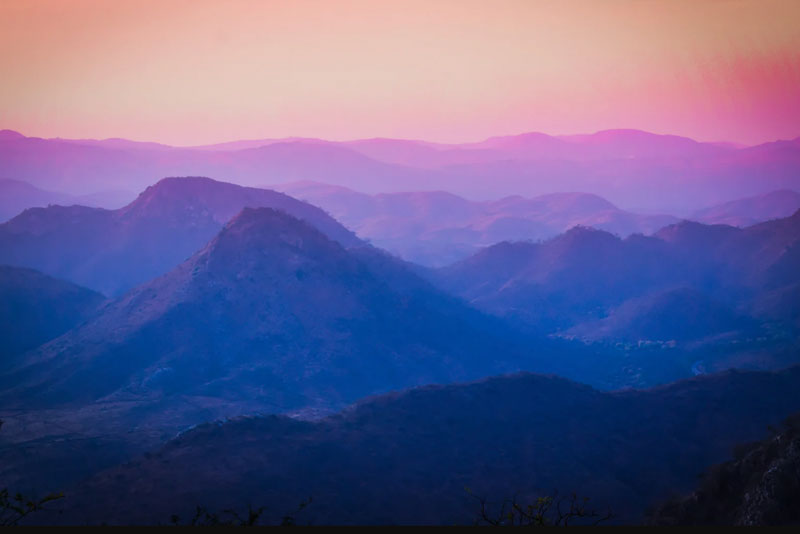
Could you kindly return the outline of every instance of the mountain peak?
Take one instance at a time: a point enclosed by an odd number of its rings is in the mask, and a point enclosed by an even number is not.
[[[245,207],[227,223],[223,231],[229,234],[242,233],[253,236],[263,232],[272,233],[277,229],[286,230],[295,233],[319,232],[309,224],[279,209],[268,207]],[[320,233],[320,237],[325,237]]]
[[[230,196],[238,196],[242,188],[233,184],[218,182],[210,178],[194,176],[190,177],[167,177],[148,187],[130,204],[119,211],[120,218],[156,218],[160,220],[190,219],[197,223],[214,221],[219,224],[227,222],[241,207],[240,203],[233,203],[237,206],[233,211],[224,209]]]
[[[313,263],[325,261],[345,255],[345,250],[336,242],[331,240],[313,226],[280,210],[267,207],[251,208],[246,206],[240,213],[231,219],[219,233],[198,256],[197,263],[205,265],[212,271],[229,273],[235,271],[238,277],[245,273],[260,272],[265,269],[270,270],[280,263],[287,268],[294,266],[298,268],[313,257]]]
[[[326,234],[348,246],[359,244],[360,240],[320,209],[282,193],[273,190],[242,186],[199,176],[168,177],[147,188],[137,199],[119,212],[119,216],[124,219],[136,219],[158,220],[163,224],[189,223],[193,227],[216,225],[215,230],[229,221],[245,207],[257,208],[262,207],[272,207],[294,215],[317,226]]]

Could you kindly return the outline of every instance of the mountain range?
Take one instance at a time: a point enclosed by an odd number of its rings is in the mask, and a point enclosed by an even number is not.
[[[732,368],[776,370],[799,363],[800,212],[774,219],[793,202],[786,191],[709,210],[703,218],[743,214],[742,227],[669,219],[661,229],[655,215],[633,215],[592,194],[564,194],[477,202],[444,192],[366,194],[316,183],[293,184],[292,194],[319,194],[321,208],[275,191],[192,177],[162,179],[119,210],[57,205],[29,208],[0,227],[0,314],[4,320],[0,385],[0,477],[30,491],[70,489],[61,522],[167,522],[173,513],[187,519],[198,504],[216,510],[268,505],[267,519],[278,519],[311,495],[310,520],[325,523],[460,523],[475,520],[477,497],[534,499],[557,490],[592,497],[594,506],[613,509],[618,522],[641,521],[647,508],[674,492],[689,492],[699,471],[728,457],[732,445],[761,437],[765,426],[800,408],[797,367],[778,372],[718,372]],[[464,243],[463,256],[503,235],[510,238],[436,269],[414,265],[371,245],[370,240],[403,257],[422,253],[399,248],[415,237],[438,247]],[[171,147],[114,142],[57,141],[85,148],[169,154]],[[703,158],[733,150],[672,140],[675,158]],[[424,386],[467,381],[520,370],[561,375],[519,374],[455,385]],[[389,157],[391,142],[362,145]],[[528,237],[538,226],[555,235],[535,242]],[[187,149],[226,155],[241,148]],[[651,158],[645,142],[629,159]],[[716,374],[656,387],[692,375]],[[516,139],[526,152],[534,140]],[[296,149],[282,141],[269,146]]]
[[[80,194],[97,192],[111,187],[137,191],[149,184],[154,176],[205,175],[249,186],[269,185],[308,180],[343,186],[370,194],[409,191],[445,190],[472,200],[491,200],[513,195],[532,196],[567,191],[579,191],[600,195],[625,208],[685,216],[707,206],[782,189],[799,189],[800,143],[797,139],[741,148],[719,143],[700,143],[690,139],[631,130],[609,130],[586,135],[556,137],[535,133],[494,138],[478,143],[451,145],[404,140],[378,139],[341,142],[295,138],[249,141],[202,147],[175,147],[115,139],[96,141],[33,138],[5,129],[0,136],[0,159],[4,164],[4,177],[24,181],[41,188]]]
[[[275,186],[278,190],[321,207],[361,237],[409,261],[428,266],[439,267],[466,257],[483,247],[502,241],[515,240],[538,240],[554,236],[578,225],[591,226],[624,236],[634,233],[650,234],[665,226],[677,222],[677,218],[667,215],[640,215],[624,211],[597,195],[578,193],[557,193],[528,198],[513,196],[494,201],[471,201],[443,191],[396,193],[368,195],[337,186],[317,183],[302,182]]]
[[[637,214],[623,210],[597,195],[578,193],[556,193],[530,198],[512,196],[493,201],[471,201],[444,191],[399,192],[368,195],[344,187],[312,182],[296,182],[273,186],[278,190],[322,208],[362,238],[409,261],[432,267],[439,267],[467,257],[482,247],[506,240],[539,240],[552,237],[576,225],[596,227],[624,237],[633,233],[651,234],[662,227],[679,221],[672,215]],[[43,207],[53,204],[65,206],[82,205],[90,207],[118,208],[128,204],[134,195],[123,191],[107,191],[92,195],[73,196],[41,190],[29,184],[13,180],[0,180],[0,222],[31,207]],[[788,216],[800,207],[800,194],[784,190],[706,208],[688,217],[709,224],[723,223],[738,226],[747,226],[771,219]]]
[[[715,339],[724,334],[734,334],[736,340],[775,335],[792,341],[798,320],[796,301],[800,269],[800,210],[793,215],[742,229],[724,225],[708,225],[686,221],[661,229],[652,236],[633,235],[624,239],[600,230],[578,227],[542,243],[497,243],[464,260],[432,272],[431,276],[440,287],[459,295],[482,310],[505,317],[516,324],[542,332],[593,339],[670,342]],[[763,329],[765,321],[771,324],[768,335]]]
[[[0,261],[39,269],[118,297],[103,310],[103,317],[45,347],[29,363],[56,355],[67,365],[88,372],[95,363],[102,374],[104,354],[120,350],[147,353],[151,360],[122,372],[118,382],[101,381],[109,390],[94,395],[69,385],[93,401],[132,390],[153,371],[164,381],[163,368],[174,372],[173,351],[207,353],[213,362],[222,352],[246,352],[248,340],[276,349],[282,341],[263,336],[294,326],[304,347],[283,347],[303,358],[314,353],[412,353],[409,343],[418,343],[436,356],[477,355],[477,348],[505,339],[506,353],[496,365],[474,366],[472,375],[454,365],[447,372],[431,363],[432,372],[398,372],[398,384],[412,385],[437,378],[450,380],[505,369],[548,370],[604,388],[655,384],[685,376],[702,360],[714,370],[739,365],[773,369],[796,361],[793,333],[800,321],[793,296],[797,295],[798,215],[742,229],[685,222],[665,228],[650,237],[635,235],[622,239],[604,231],[578,227],[542,243],[499,243],[453,265],[431,271],[415,267],[366,245],[322,210],[277,192],[226,184],[203,178],[170,178],[147,189],[130,206],[114,211],[77,207],[32,208],[0,227]],[[354,297],[361,312],[323,308],[307,317],[283,303],[265,317],[249,313],[271,299],[297,303],[298,310],[315,309],[314,296],[302,283],[297,289],[276,281],[275,286],[290,293],[271,293],[247,280],[263,280],[264,258],[255,255],[248,265],[238,261],[255,253],[244,240],[230,253],[214,252],[221,262],[239,266],[220,283],[216,275],[196,280],[186,274],[187,266],[224,234],[225,222],[242,206],[275,206],[314,225],[344,249],[319,246],[305,251],[307,261],[320,265],[338,265],[342,256],[372,273],[373,288],[350,270],[329,272],[315,292],[337,294],[343,303]],[[468,349],[432,327],[419,328],[409,314],[436,313],[428,322],[481,332],[484,340],[472,340]],[[365,331],[383,332],[385,321],[403,326],[405,334],[338,339],[345,324],[361,314],[375,323]],[[653,358],[648,350],[620,353],[614,343],[641,346],[642,342],[681,348],[667,360]],[[485,312],[500,316],[509,326],[501,328],[419,279],[419,274]],[[298,394],[292,402],[261,399],[290,410],[315,405],[314,394]],[[256,226],[264,236],[285,225],[279,218],[266,219]],[[271,268],[290,272],[293,259],[277,251]],[[587,351],[577,343],[558,344],[546,335],[601,344]],[[411,301],[437,303],[431,310],[405,309],[399,303]],[[332,391],[326,407],[355,399]],[[375,376],[375,391],[399,386]],[[32,383],[46,384],[55,375],[33,373]],[[313,349],[307,331],[320,330],[318,349]],[[433,213],[444,220],[456,207]],[[386,305],[402,314],[389,320]],[[58,371],[58,380],[70,380],[70,372]],[[191,311],[219,309],[216,315]],[[185,337],[174,337],[175,326]],[[709,353],[710,342],[720,351]],[[605,202],[589,197],[588,204]]]
[[[14,358],[0,377],[3,402],[6,409],[80,408],[98,403],[110,405],[122,402],[139,407],[134,420],[142,424],[148,409],[157,417],[175,417],[174,425],[198,423],[196,411],[185,417],[174,413],[186,398],[213,399],[234,414],[243,411],[283,412],[299,409],[330,409],[370,394],[422,384],[470,379],[520,368],[551,367],[538,345],[524,342],[501,322],[471,309],[457,299],[440,292],[393,258],[368,247],[348,250],[306,222],[270,208],[244,209],[198,252],[166,274],[141,285],[109,303],[94,318],[37,349]]]

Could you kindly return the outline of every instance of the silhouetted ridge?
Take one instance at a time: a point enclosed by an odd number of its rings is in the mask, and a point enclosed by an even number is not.
[[[270,514],[295,507],[297,502],[313,494],[307,518],[317,524],[470,524],[478,507],[465,488],[494,502],[517,495],[532,501],[557,489],[563,494],[573,491],[591,498],[590,508],[613,510],[616,522],[641,522],[645,509],[673,491],[686,491],[696,483],[696,474],[710,463],[727,458],[734,444],[762,437],[766,427],[800,408],[799,369],[775,373],[733,372],[693,379],[650,390],[605,393],[560,378],[529,374],[509,375],[466,384],[422,387],[363,400],[338,414],[311,423],[272,417],[252,417],[203,425],[185,432],[152,454],[99,474],[72,492],[76,497],[68,516],[79,520],[92,513],[91,522],[157,522],[170,514],[190,515],[197,503],[213,503],[223,509],[249,502],[269,503]]]

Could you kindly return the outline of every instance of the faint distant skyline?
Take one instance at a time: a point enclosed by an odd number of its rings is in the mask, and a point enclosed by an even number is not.
[[[800,136],[800,2],[793,0],[500,0],[274,1],[135,0],[0,0],[0,126],[43,137],[94,138],[121,137],[181,146],[245,139],[302,136],[339,140],[374,137],[389,137],[448,142],[476,141],[494,135],[536,131],[557,135],[625,127],[686,136],[703,141],[728,141],[751,144]]]

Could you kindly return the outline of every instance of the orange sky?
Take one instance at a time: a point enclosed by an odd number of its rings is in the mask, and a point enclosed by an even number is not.
[[[43,137],[122,137],[184,145],[248,138],[303,136],[342,139],[380,136],[468,142],[492,135],[536,131],[557,134],[588,132],[609,128],[636,128],[697,138],[751,143],[800,136],[800,0],[401,0],[343,1],[329,0],[0,0],[0,126]]]

